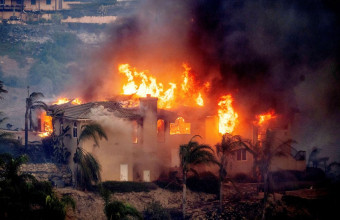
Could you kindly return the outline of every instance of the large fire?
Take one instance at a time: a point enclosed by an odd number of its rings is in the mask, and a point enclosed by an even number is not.
[[[126,80],[123,84],[121,93],[125,95],[134,95],[138,97],[145,97],[149,94],[153,97],[158,97],[158,108],[171,108],[176,107],[177,102],[185,106],[194,106],[199,107],[204,106],[204,98],[206,93],[205,92],[210,90],[210,82],[199,82],[192,73],[189,65],[184,63],[181,67],[185,68],[180,80],[169,82],[165,84],[162,83],[152,75],[148,74],[148,71],[141,71],[139,72],[128,64],[121,64],[118,68],[119,72],[125,76]],[[237,123],[238,114],[234,110],[232,106],[232,95],[225,95],[220,98],[218,113],[219,117],[219,133],[223,134],[228,133],[232,133]],[[174,126],[172,134],[176,134],[181,131],[176,127],[182,127],[180,126]],[[184,125],[184,120],[179,123]],[[191,129],[185,128],[186,132]],[[136,105],[138,105],[136,100]]]
[[[267,112],[268,113],[257,115],[256,118],[258,119],[257,124],[258,125],[260,126],[271,119],[275,118],[277,117],[274,110],[271,110]]]
[[[52,122],[52,117],[46,115],[46,112],[44,112],[40,115],[41,121],[41,133],[39,133],[39,136],[42,137],[46,137],[51,135],[53,131]],[[78,105],[82,104],[82,102],[79,98],[71,99],[70,99],[63,97],[64,98],[59,98],[57,101],[52,104],[55,105],[60,105],[68,103],[70,103],[73,105]]]
[[[221,97],[219,103],[218,102],[219,110],[218,108],[219,124],[219,133],[223,134],[228,133],[232,133],[238,121],[238,115],[234,110],[232,106],[232,97],[230,94]]]
[[[53,131],[52,122],[52,118],[51,116],[47,116],[45,110],[43,113],[42,111],[41,118],[41,133],[38,135],[41,137],[46,137],[50,135],[50,133],[51,135]]]
[[[122,94],[127,95],[134,95],[138,97],[146,97],[148,93],[153,97],[158,97],[158,108],[173,108],[179,102],[185,106],[204,106],[204,101],[203,99],[205,90],[206,92],[209,88],[209,85],[208,81],[203,84],[199,83],[191,72],[191,68],[187,64],[183,64],[184,71],[181,78],[180,82],[175,80],[171,82],[163,83],[147,72],[149,71],[142,71],[138,72],[136,68],[132,68],[129,64],[120,64],[118,69],[120,73],[125,75],[126,80],[122,87]]]

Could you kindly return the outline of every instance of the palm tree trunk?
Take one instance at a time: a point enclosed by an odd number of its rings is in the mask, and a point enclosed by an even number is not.
[[[264,194],[263,205],[262,218],[260,219],[264,220],[265,219],[266,209],[267,202],[268,196],[268,173],[266,172],[264,172]]]
[[[74,174],[74,180],[75,182],[74,186],[77,190],[78,183],[77,179],[78,181],[78,163],[76,163],[76,168]]]
[[[220,185],[219,194],[220,212],[222,212],[223,208],[223,182],[221,178],[220,180]]]
[[[183,197],[182,202],[183,206],[182,204],[183,214],[183,219],[185,219],[186,213],[186,189],[187,191],[186,186],[187,188],[186,183],[186,178],[187,178],[186,174],[187,176],[186,172],[183,172]]]
[[[26,103],[25,121],[25,150],[27,150],[28,146],[28,107]]]
[[[32,118],[32,111],[30,108],[29,113],[29,129],[31,132],[33,127],[32,123],[33,119]]]

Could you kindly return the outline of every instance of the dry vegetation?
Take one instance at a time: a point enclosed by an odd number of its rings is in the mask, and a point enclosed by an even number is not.
[[[219,214],[217,209],[218,205],[218,201],[215,195],[211,194],[188,191],[188,216],[192,219],[260,219],[262,207],[261,202],[262,193],[257,194],[255,184],[243,183],[237,183],[238,191],[233,186],[226,184],[224,193],[225,197],[224,202],[224,210],[222,214]],[[324,213],[324,207],[320,203],[325,203],[334,204],[327,197],[327,190],[323,189],[305,189],[296,191],[288,191],[282,194],[275,193],[275,195],[271,195],[270,204],[268,210],[268,219],[314,219],[317,217],[324,217],[329,215]],[[129,203],[135,207],[138,211],[143,212],[147,205],[154,201],[159,201],[163,207],[171,213],[172,219],[181,219],[181,211],[182,191],[175,192],[159,188],[146,192],[138,192],[114,193],[112,198]],[[78,191],[72,188],[56,188],[58,194],[62,195],[66,194],[72,196],[76,202],[76,210],[69,209],[67,215],[67,219],[106,219],[103,211],[104,207],[104,202],[99,193]]]

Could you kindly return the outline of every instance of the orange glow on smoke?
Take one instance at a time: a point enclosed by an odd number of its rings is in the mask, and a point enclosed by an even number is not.
[[[46,137],[51,135],[53,131],[52,122],[52,118],[51,116],[47,116],[45,110],[41,115],[41,130],[42,132],[38,135],[41,137]]]
[[[277,117],[275,114],[275,111],[274,110],[270,110],[270,111],[264,114],[257,115],[256,118],[258,119],[257,124],[260,125],[261,125],[266,122],[269,121],[269,120]]]
[[[78,98],[71,100],[67,98],[63,97],[64,98],[59,98],[55,103],[54,101],[53,105],[58,105],[65,104],[71,102],[71,104],[76,105],[82,104],[82,101]]]
[[[219,110],[218,108],[219,124],[219,133],[223,134],[228,133],[232,133],[238,121],[238,115],[234,110],[232,106],[232,96],[230,95],[226,95],[221,97],[219,103],[218,102]]]
[[[136,96],[136,101],[135,106],[139,105],[137,104],[138,97],[145,97],[149,94],[153,97],[158,97],[158,108],[173,108],[179,102],[185,106],[203,106],[204,102],[203,97],[205,96],[201,93],[205,90],[208,90],[209,83],[204,83],[207,85],[200,85],[194,77],[194,76],[191,72],[191,68],[187,64],[183,64],[184,71],[180,79],[175,79],[171,82],[162,83],[160,79],[153,76],[148,73],[148,71],[139,71],[139,72],[128,64],[120,64],[118,68],[119,72],[126,77],[125,82],[123,82],[122,89],[121,93],[125,95],[132,95]]]

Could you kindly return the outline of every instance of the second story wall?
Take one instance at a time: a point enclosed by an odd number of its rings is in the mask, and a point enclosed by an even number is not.
[[[25,10],[28,11],[37,11],[41,10],[50,11],[59,10],[63,8],[63,0],[25,0]]]

